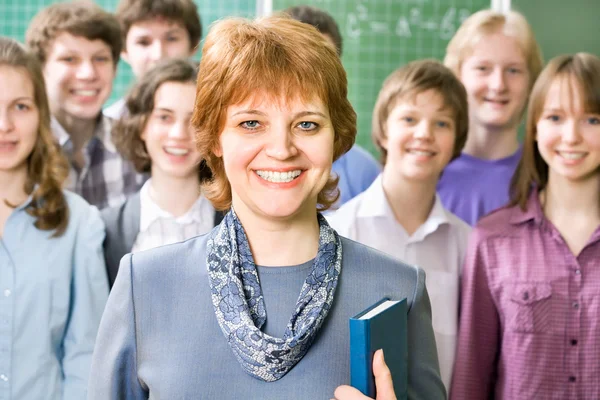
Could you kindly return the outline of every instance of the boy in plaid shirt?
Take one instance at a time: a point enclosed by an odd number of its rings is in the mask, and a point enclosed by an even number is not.
[[[138,191],[146,177],[136,173],[132,165],[122,159],[111,139],[112,121],[102,114],[102,106],[110,95],[122,46],[120,27],[115,17],[91,2],[70,2],[54,4],[40,11],[32,21],[26,33],[27,45],[41,61],[52,115],[52,131],[71,162],[71,170],[67,188],[77,192],[91,204],[101,208],[120,204],[128,195]]]

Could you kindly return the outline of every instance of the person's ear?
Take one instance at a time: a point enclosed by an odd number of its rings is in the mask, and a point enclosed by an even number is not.
[[[194,46],[190,45],[189,53],[188,54],[188,58],[192,60],[197,51],[199,45]]]
[[[383,135],[383,137],[378,140],[378,143],[381,148],[387,151],[388,151],[388,140],[387,135]]]
[[[221,158],[223,155],[222,147],[221,146],[220,141],[218,145],[214,147],[212,151],[215,156]]]

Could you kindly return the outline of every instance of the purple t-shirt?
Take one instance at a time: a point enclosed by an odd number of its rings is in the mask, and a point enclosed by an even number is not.
[[[521,157],[521,147],[512,156],[495,160],[486,160],[477,158],[464,153],[446,167],[437,185],[437,189],[444,207],[472,226],[483,216],[496,209],[505,205],[509,199],[509,189],[510,181]]]

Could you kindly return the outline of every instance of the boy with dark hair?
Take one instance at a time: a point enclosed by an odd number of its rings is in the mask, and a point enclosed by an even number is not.
[[[301,5],[299,6],[293,6],[283,11],[288,14],[292,17],[292,18],[311,25],[317,28],[321,34],[322,34],[333,43],[341,57],[343,41],[338,25],[331,15],[324,11],[315,7],[306,5]]]
[[[336,206],[340,206],[349,200],[366,190],[380,173],[380,165],[369,153],[357,145],[354,145],[349,151],[333,163],[332,172],[339,176],[339,181],[338,185],[340,192],[340,197]],[[318,29],[334,46],[337,49],[338,55],[342,55],[342,37],[337,24],[331,15],[324,11],[312,6],[301,5],[288,8],[282,12],[289,14],[292,18],[311,25]]]
[[[140,78],[144,73],[161,60],[169,58],[190,58],[194,53],[202,36],[202,26],[196,4],[191,0],[120,0],[116,10],[116,16],[121,26],[123,45],[121,56],[131,67],[136,78]],[[120,99],[103,112],[113,119],[120,119],[125,109],[124,99]]]
[[[58,3],[41,10],[33,19],[26,33],[26,43],[41,62],[52,116],[52,131],[69,159],[71,166],[68,188],[78,193],[91,204],[100,208],[119,204],[130,194],[136,192],[144,181],[144,177],[136,173],[131,164],[123,160],[113,144],[111,136],[112,120],[102,115],[102,106],[110,95],[122,45],[120,28],[116,18],[93,3],[85,1]]]

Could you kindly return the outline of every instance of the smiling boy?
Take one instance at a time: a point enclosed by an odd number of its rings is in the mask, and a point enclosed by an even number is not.
[[[41,61],[52,115],[52,127],[53,133],[69,159],[71,166],[68,188],[78,193],[91,204],[101,208],[120,204],[126,197],[139,189],[145,177],[136,173],[131,164],[123,160],[113,144],[111,136],[112,120],[102,115],[102,106],[110,95],[121,48],[121,32],[116,18],[91,2],[71,2],[54,4],[40,11],[33,19],[26,33],[26,44]]]
[[[448,44],[444,64],[453,71],[465,86],[469,104],[469,135],[462,154],[450,163],[439,181],[437,189],[444,206],[471,225],[475,225],[481,217],[508,203],[510,181],[521,158],[522,150],[518,138],[518,131],[531,89],[543,66],[541,52],[532,30],[524,16],[515,11],[503,13],[492,10],[480,10],[466,19]]]
[[[373,140],[381,152],[384,168],[382,173],[367,190],[344,205],[329,218],[331,226],[341,235],[375,248],[424,269],[427,275],[426,284],[431,301],[433,329],[435,334],[442,379],[448,390],[450,383],[457,337],[459,286],[460,269],[464,260],[470,226],[445,209],[436,193],[436,185],[444,168],[454,158],[459,156],[467,138],[468,124],[468,109],[466,92],[463,86],[450,70],[437,61],[423,60],[410,63],[392,73],[383,84],[373,114]]]
[[[116,15],[121,27],[123,46],[121,57],[131,66],[134,76],[138,79],[148,70],[158,62],[168,58],[187,58],[192,57],[199,43],[202,32],[202,27],[199,13],[195,4],[192,0],[121,0],[117,6]],[[105,114],[114,119],[118,119],[122,116],[125,109],[124,99],[120,99],[104,110]]]

